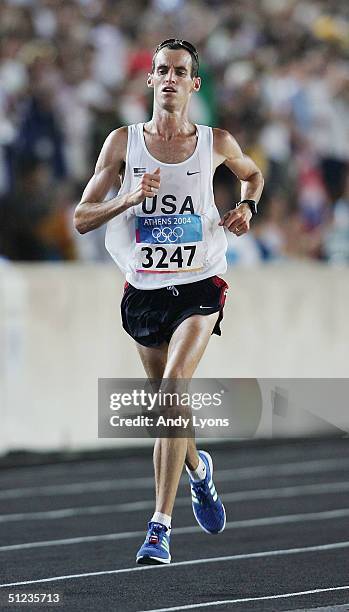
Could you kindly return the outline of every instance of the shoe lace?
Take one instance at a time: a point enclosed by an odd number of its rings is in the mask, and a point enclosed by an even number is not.
[[[203,505],[207,502],[207,484],[204,479],[204,481],[195,483],[192,484],[192,487],[200,504]]]
[[[152,527],[151,531],[153,534],[153,532],[157,534],[161,532],[166,529],[163,525],[157,524],[153,524]]]

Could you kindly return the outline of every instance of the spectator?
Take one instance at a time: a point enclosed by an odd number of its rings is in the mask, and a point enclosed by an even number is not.
[[[125,123],[145,121],[149,111],[149,91],[146,86],[146,73],[150,68],[153,49],[161,39],[176,36],[192,40],[200,50],[203,87],[199,95],[193,98],[192,117],[194,121],[229,129],[264,172],[267,189],[259,208],[264,211],[254,223],[248,239],[230,244],[230,261],[254,262],[261,258],[270,261],[302,257],[348,262],[346,254],[349,148],[349,16],[347,0],[236,0],[233,4],[227,0],[198,0],[194,3],[177,0],[120,0],[117,5],[109,0],[1,0],[0,5],[0,198],[1,234],[8,258],[36,259],[81,257],[86,259],[102,259],[102,231],[94,238],[80,237],[75,251],[66,224],[81,185],[85,184],[106,133]],[[220,167],[215,177],[216,199],[222,213],[239,198],[238,187]],[[22,185],[29,189],[33,179],[33,207],[29,213]],[[39,185],[45,174],[50,193],[45,194]],[[24,223],[20,233],[13,211]]]
[[[15,191],[3,203],[0,209],[1,220],[0,229],[0,253],[11,260],[55,260],[70,259],[74,257],[74,248],[71,231],[68,227],[67,206],[62,198],[62,194],[53,189],[50,165],[34,157],[26,156],[18,162],[18,177]]]
[[[18,137],[16,145],[16,152],[22,159],[34,157],[45,162],[49,165],[53,175],[57,179],[64,179],[67,175],[67,170],[64,155],[64,147],[62,131],[57,119],[57,115],[54,108],[53,92],[46,87],[40,86],[34,89],[33,93],[29,98],[24,108],[18,131]]]

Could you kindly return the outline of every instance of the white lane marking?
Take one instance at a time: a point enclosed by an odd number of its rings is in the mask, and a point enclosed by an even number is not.
[[[244,603],[256,601],[262,601],[293,597],[297,597],[314,594],[345,590],[349,590],[349,585],[341,586],[324,588],[320,588],[303,591],[284,593],[275,595],[254,597],[233,599],[227,600],[222,600],[178,606],[167,608],[145,610],[141,612],[175,612],[177,611],[201,608],[213,606],[218,606],[227,604]]]
[[[31,487],[26,487],[14,489],[9,489],[0,491],[0,499],[11,499],[24,497],[39,496],[64,495],[69,494],[80,494],[88,492],[93,492],[113,490],[120,490],[138,488],[136,489],[152,487],[154,483],[154,477],[138,478],[134,478],[118,479],[116,474],[115,479],[107,480],[102,480],[90,482],[79,482],[61,485],[54,485]]]
[[[248,490],[229,493],[220,495],[225,502],[241,501],[274,498],[286,498],[300,495],[311,494],[309,495],[317,494],[346,492],[349,491],[349,482],[345,481],[346,482],[323,483],[304,485],[299,485],[266,489]]]
[[[277,556],[317,552],[329,550],[341,549],[349,547],[349,542],[338,542],[330,544],[320,545],[287,549],[273,550],[219,557],[208,558],[185,561],[172,563],[169,567],[173,568],[185,566],[199,565],[209,563],[213,563],[229,561],[236,561],[246,559],[250,559]],[[158,569],[164,566],[145,566],[103,571],[69,575],[57,576],[48,578],[0,584],[0,588],[4,588],[29,584],[67,580],[77,578],[82,578],[103,575],[127,573],[154,569]]]
[[[141,500],[141,501],[118,504],[109,504],[94,506],[73,507],[47,511],[29,512],[22,513],[0,514],[0,523],[15,522],[30,520],[48,520],[70,518],[76,516],[97,515],[118,512],[129,512],[142,510],[153,508],[154,504],[154,500]],[[296,497],[300,495],[317,495],[334,493],[349,492],[349,482],[345,482],[324,483],[267,489],[248,490],[222,494],[221,497],[225,503],[252,500]],[[188,505],[188,496],[177,498],[176,503],[177,507]],[[196,503],[197,499],[194,492],[192,492],[192,498]],[[211,491],[213,497],[218,494]]]
[[[22,476],[37,477],[41,478],[47,474],[54,474],[58,476],[64,476],[68,470],[76,471],[78,475],[87,473],[89,475],[94,472],[98,473],[113,468],[118,470],[118,461],[115,457],[105,458],[107,459],[83,459],[68,461],[70,460],[62,461],[59,463],[55,463],[24,465],[15,466],[16,473]],[[0,483],[4,480],[11,479],[11,473],[13,474],[13,467],[4,465],[0,475]],[[121,460],[127,458],[121,456]]]
[[[70,538],[53,540],[32,542],[10,545],[0,546],[0,553],[5,552],[28,549],[43,548],[54,546],[74,545],[104,541],[112,541],[142,537],[145,535],[145,530],[138,531],[118,533],[104,534],[92,536],[85,536]]]
[[[314,513],[307,513],[288,515],[274,516],[236,521],[226,523],[225,529],[241,529],[261,526],[277,525],[310,521],[318,521],[345,518],[349,517],[349,508],[347,509],[339,509]],[[144,536],[144,531],[138,531],[106,534],[91,536],[87,536],[65,539],[42,541],[0,546],[0,552],[6,552],[25,549],[40,548],[65,545],[72,545],[102,541],[113,541],[123,539],[130,539]],[[202,533],[200,527],[196,526],[189,526],[187,527],[177,528],[173,531],[178,535],[197,533]]]
[[[101,480],[90,482],[79,482],[60,485],[53,485],[30,487],[13,488],[0,491],[0,500],[5,499],[35,496],[43,496],[73,494],[80,494],[94,491],[125,490],[137,488],[140,489],[145,489],[153,486],[154,481],[153,477],[138,478],[140,477],[119,479],[116,472],[116,479]],[[349,459],[332,459],[325,460],[302,462],[294,462],[276,465],[253,466],[244,468],[232,468],[215,471],[215,481],[219,482],[243,480],[261,476],[282,476],[295,475],[314,473],[322,473],[326,471],[347,471],[349,467]],[[180,481],[180,485],[186,485],[188,481],[187,477],[182,477]]]
[[[341,610],[348,612],[349,608],[349,603],[345,603],[347,604],[338,604],[334,606],[328,605],[323,605],[318,607],[318,605],[314,604],[313,603],[311,608],[301,608],[293,609],[292,607],[292,612],[338,612]],[[284,612],[291,612],[290,608],[288,610]]]

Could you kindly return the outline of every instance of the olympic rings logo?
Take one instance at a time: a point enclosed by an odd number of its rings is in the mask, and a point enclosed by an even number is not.
[[[162,243],[168,242],[173,243],[177,242],[179,238],[183,236],[184,231],[183,228],[179,227],[172,228],[168,227],[160,228],[157,227],[152,230],[152,236],[157,242]]]

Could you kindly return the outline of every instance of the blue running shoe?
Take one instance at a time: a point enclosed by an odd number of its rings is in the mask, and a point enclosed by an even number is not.
[[[212,459],[209,453],[204,451],[198,451],[199,455],[206,465],[206,476],[203,480],[196,482],[190,478],[190,482],[192,498],[192,506],[195,518],[202,529],[206,532],[212,534],[218,534],[224,530],[226,522],[226,516],[225,509],[217,493],[212,479],[213,471],[213,466]]]
[[[166,526],[159,523],[149,522],[147,535],[144,543],[137,553],[136,562],[138,564],[168,564],[171,562],[171,558],[169,546],[170,542],[170,533]]]

